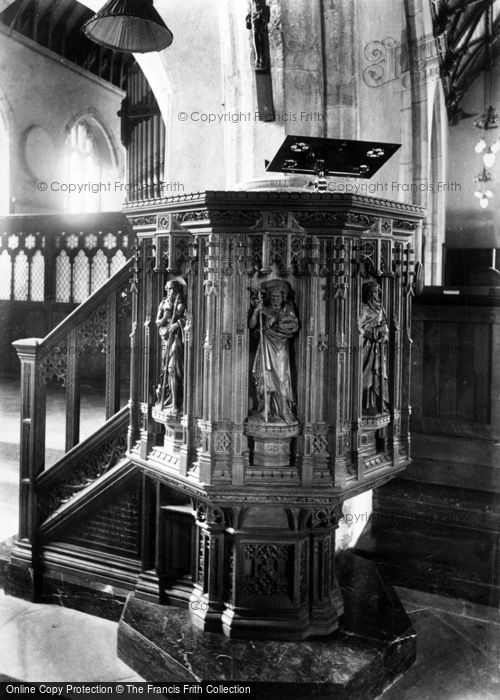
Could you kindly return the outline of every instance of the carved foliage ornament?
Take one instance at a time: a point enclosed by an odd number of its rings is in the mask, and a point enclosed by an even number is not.
[[[40,375],[43,382],[47,385],[53,378],[64,387],[66,386],[67,368],[67,348],[65,347],[55,346],[49,353],[40,363]]]
[[[107,307],[104,303],[94,311],[90,317],[82,324],[78,328],[78,342],[80,347],[97,350],[99,352],[106,353],[106,344],[108,333],[107,324],[108,320],[107,315]]]
[[[247,574],[244,578],[244,592],[252,594],[262,595],[277,594],[284,594],[288,592],[288,580],[286,574],[286,565],[290,557],[290,547],[286,545],[254,544],[248,544],[245,548],[245,558],[247,562],[246,570]]]
[[[328,455],[328,438],[326,434],[319,434],[319,433],[312,436],[311,443],[311,451],[313,454],[317,454]]]
[[[236,209],[218,210],[213,210],[204,209],[184,212],[177,214],[177,220],[181,223],[192,223],[209,221],[223,225],[226,224],[233,224],[237,226],[248,225],[255,225],[261,217],[261,213],[253,210],[240,210]]]
[[[326,508],[324,509],[313,509],[311,516],[311,524],[313,528],[327,528],[336,527],[338,523],[339,517],[339,511],[335,508],[330,509]]]
[[[146,226],[155,225],[157,221],[156,215],[146,216],[136,217],[132,219],[132,225],[135,227],[139,227]]]
[[[230,432],[226,431],[215,431],[215,451],[219,453],[230,453],[232,446],[232,437]]]
[[[92,453],[88,454],[76,464],[46,491],[42,490],[38,498],[40,520],[44,520],[61,506],[112,468],[124,457],[127,445],[127,428],[125,424],[103,444],[98,445]]]
[[[196,508],[196,517],[198,522],[207,524],[208,525],[225,525],[225,515],[223,509],[218,507],[203,503],[199,503]]]

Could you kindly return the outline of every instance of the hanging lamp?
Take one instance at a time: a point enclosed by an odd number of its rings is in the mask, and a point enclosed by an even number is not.
[[[163,50],[171,44],[173,39],[172,34],[153,5],[153,0],[109,0],[96,14],[87,21],[83,27],[83,31],[90,40],[105,47],[118,51],[134,53],[145,53]]]

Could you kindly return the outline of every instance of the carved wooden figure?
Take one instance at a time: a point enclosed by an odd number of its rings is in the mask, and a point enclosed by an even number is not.
[[[177,414],[181,412],[183,403],[184,367],[184,330],[186,322],[186,301],[182,282],[171,280],[165,285],[166,297],[160,302],[157,313],[156,322],[161,339],[162,349],[160,381],[156,389],[158,405],[161,409],[169,409],[170,413]]]
[[[387,412],[389,404],[388,393],[387,361],[387,345],[389,337],[389,331],[387,319],[382,300],[382,289],[379,283],[373,279],[362,284],[362,311],[360,321],[360,328],[363,338],[363,395],[362,402],[364,414],[374,414]]]
[[[285,423],[294,423],[296,419],[294,393],[292,382],[289,352],[289,343],[299,330],[299,322],[295,308],[291,300],[291,289],[289,283],[279,280],[272,280],[263,284],[257,301],[249,320],[249,328],[259,330],[259,342],[252,370],[257,392],[258,404],[257,412],[264,422]]]

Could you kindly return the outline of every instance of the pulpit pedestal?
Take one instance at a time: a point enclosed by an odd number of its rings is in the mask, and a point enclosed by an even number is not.
[[[130,595],[118,628],[118,655],[150,683],[171,682],[193,683],[203,681],[245,684],[256,683],[256,697],[325,698],[343,700],[353,700],[378,697],[385,687],[412,664],[416,655],[416,637],[408,618],[391,587],[383,578],[373,563],[350,554],[338,556],[338,572],[341,590],[345,603],[345,610],[339,630],[326,637],[317,637],[300,643],[287,641],[232,640],[216,633],[204,633],[193,627],[187,610],[149,604]]]

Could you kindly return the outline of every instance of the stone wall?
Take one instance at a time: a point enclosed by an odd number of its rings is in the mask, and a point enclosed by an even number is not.
[[[58,212],[65,208],[63,185],[69,178],[63,167],[64,144],[69,128],[82,117],[88,118],[96,130],[107,164],[102,176],[106,183],[111,182],[110,190],[101,192],[101,210],[119,210],[125,197],[124,192],[115,183],[122,183],[124,174],[124,151],[120,139],[120,121],[117,115],[124,95],[123,91],[73,64],[29,39],[0,25],[0,111],[7,126],[10,157],[10,198],[16,198],[11,208],[14,213]],[[46,191],[39,185],[40,181],[47,184]]]

